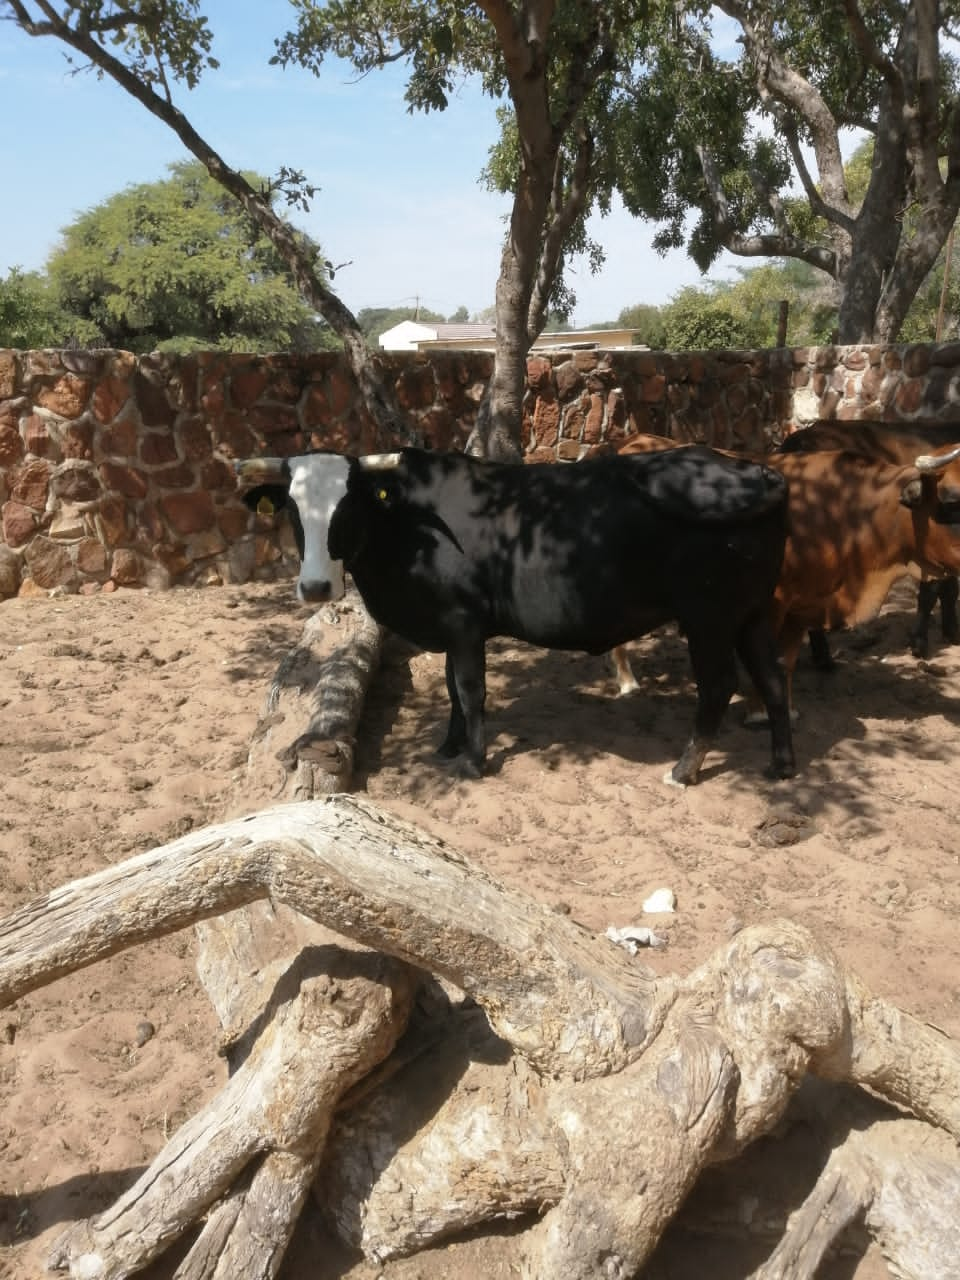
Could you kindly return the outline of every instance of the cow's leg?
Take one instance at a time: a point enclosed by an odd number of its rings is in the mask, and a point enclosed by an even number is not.
[[[929,652],[929,627],[931,615],[941,593],[942,579],[922,579],[918,586],[916,615],[908,636],[909,646],[912,654],[918,658],[925,658]]]
[[[639,689],[632,667],[626,646],[618,646],[609,652],[611,660],[618,683],[619,694],[622,696]]]
[[[697,706],[694,731],[677,763],[663,779],[669,784],[684,786],[696,783],[702,761],[715,740],[725,711],[737,687],[737,673],[733,641],[717,634],[704,634],[699,630],[687,628],[688,647],[697,687]]]
[[[818,670],[831,671],[835,669],[836,664],[829,643],[826,632],[818,628],[808,630],[808,638],[812,665]]]
[[[942,634],[945,642],[952,644],[960,643],[960,623],[957,606],[960,595],[960,580],[955,574],[941,580],[939,586],[939,591],[941,610]]]
[[[483,640],[470,639],[460,642],[448,651],[446,659],[446,680],[451,709],[447,735],[437,751],[440,756],[448,758],[464,755],[462,770],[465,776],[478,777],[482,775],[485,758],[484,710],[486,692],[485,685],[485,649]]]
[[[745,623],[737,638],[737,652],[765,708],[771,731],[771,761],[767,776],[775,778],[786,778],[795,775],[796,767],[791,728],[790,682],[780,661],[769,617],[762,615]]]
[[[444,758],[453,758],[461,754],[466,749],[466,726],[454,671],[454,663],[452,655],[449,651],[446,656],[445,670],[446,684],[450,705],[450,714],[447,734],[437,749],[437,755]]]

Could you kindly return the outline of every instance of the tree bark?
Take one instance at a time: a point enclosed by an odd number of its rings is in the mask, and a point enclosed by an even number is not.
[[[366,692],[378,664],[383,634],[353,590],[339,605],[322,608],[308,618],[298,645],[282,659],[269,688],[249,752],[245,775],[226,807],[229,816],[275,800],[308,800],[348,788],[352,772],[356,735]],[[328,953],[335,936],[289,907],[263,900],[197,924],[198,974],[225,1030],[223,1046],[232,1074],[243,1070],[254,1053],[263,1061],[264,1006],[276,1000],[280,985],[323,945]],[[178,1280],[210,1280],[273,1275],[281,1260],[323,1153],[322,1139],[295,1152],[271,1148],[253,1177],[241,1179],[209,1214],[200,1237],[191,1248]],[[312,1126],[327,1130],[328,1056],[304,1043],[288,1063],[298,1097],[317,1100],[318,1109],[303,1119],[304,1139]],[[328,985],[316,977],[298,983],[288,1005],[288,1025],[314,1027],[327,1021]],[[257,1087],[268,1096],[275,1092],[259,1070]]]
[[[112,1280],[142,1267],[193,1226],[220,1197],[233,1193],[229,1209],[221,1210],[206,1228],[216,1240],[215,1251],[204,1246],[180,1274],[191,1277],[274,1276],[320,1160],[333,1111],[341,1096],[391,1051],[405,1023],[416,981],[410,970],[373,953],[351,953],[336,947],[321,953],[306,949],[279,983],[263,1016],[254,1050],[218,1096],[180,1129],[155,1162],[108,1211],[69,1230],[56,1244],[49,1265]],[[313,1019],[304,1020],[297,997],[304,986],[311,988]],[[250,1178],[240,1197],[233,1192],[240,1178]],[[269,1227],[280,1222],[280,1233]]]

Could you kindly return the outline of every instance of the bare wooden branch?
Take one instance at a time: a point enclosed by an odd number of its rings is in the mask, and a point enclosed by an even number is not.
[[[273,1277],[321,1156],[333,1111],[342,1094],[390,1052],[405,1024],[417,978],[410,970],[375,953],[326,948],[304,951],[276,988],[253,1051],[218,1096],[183,1126],[138,1181],[106,1212],[69,1230],[57,1243],[49,1265],[108,1280],[116,1280],[153,1259],[186,1230],[266,1152],[269,1158],[255,1170],[244,1195],[216,1222],[217,1253],[201,1248],[187,1276]],[[313,988],[313,1018],[305,1024],[296,998],[304,986]],[[282,1231],[256,1229],[261,1214],[284,1226]]]
[[[284,801],[306,800],[348,789],[353,765],[357,732],[366,693],[379,661],[384,631],[371,618],[356,592],[351,590],[343,602],[310,614],[296,647],[283,656],[272,680],[251,742],[245,772],[225,807],[224,817],[238,817],[257,807]],[[198,974],[224,1028],[227,1046],[237,1043],[266,1003],[277,980],[303,946],[330,941],[330,935],[289,908],[263,900],[198,923]]]
[[[849,1223],[862,1218],[887,1257],[896,1262],[896,1275],[904,1280],[929,1280],[954,1274],[960,1253],[960,1222],[954,1212],[943,1213],[944,1206],[957,1203],[960,1196],[960,1163],[955,1146],[946,1136],[908,1118],[876,1122],[864,1131],[852,1130],[832,1153],[813,1191],[788,1222],[786,1234],[765,1263],[753,1273],[751,1280],[803,1280],[816,1275],[825,1254]]]
[[[499,1033],[549,1074],[585,1075],[608,1072],[639,1056],[657,1031],[674,994],[670,982],[655,984],[650,974],[575,923],[506,888],[419,829],[348,796],[267,809],[248,818],[204,829],[28,903],[0,926],[0,1005],[58,976],[128,947],[260,898],[282,902],[339,933],[445,977],[482,1003]]]
[[[342,602],[310,615],[297,646],[284,656],[271,683],[251,746],[244,776],[227,808],[227,816],[275,800],[304,800],[346,789],[352,772],[356,734],[366,692],[378,662],[383,632],[372,620],[355,591]],[[198,924],[198,973],[225,1030],[224,1049],[234,1072],[260,1047],[264,1025],[263,1011],[279,979],[308,947],[330,940],[333,935],[289,907],[262,900]],[[301,1152],[270,1150],[251,1179],[239,1179],[208,1214],[204,1227],[178,1271],[178,1280],[204,1280],[273,1274],[282,1257],[324,1147],[321,1142]],[[327,992],[316,982],[301,982],[293,996],[290,1014],[293,1024],[312,1025],[324,1019]],[[295,1063],[299,1090],[305,1097],[322,1097],[328,1064],[305,1047]]]

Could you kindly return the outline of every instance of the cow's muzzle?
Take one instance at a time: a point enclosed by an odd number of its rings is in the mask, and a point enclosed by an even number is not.
[[[301,578],[297,585],[297,596],[305,604],[316,605],[338,601],[343,598],[346,590],[342,579],[327,580],[309,579],[305,580]]]

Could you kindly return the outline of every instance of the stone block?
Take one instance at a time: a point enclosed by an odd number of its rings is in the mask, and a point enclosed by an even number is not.
[[[172,531],[181,536],[198,533],[211,529],[215,526],[215,513],[211,495],[202,491],[195,491],[188,493],[175,493],[164,495],[160,500],[160,507]]]
[[[16,394],[18,377],[16,353],[11,349],[0,350],[0,400],[12,397]]]
[[[51,472],[50,464],[44,460],[27,461],[17,472],[10,483],[10,493],[12,499],[32,508],[36,511],[43,512],[47,505],[47,496]]]
[[[24,445],[17,426],[8,422],[0,422],[0,467],[9,467],[19,462],[24,456]]]
[[[107,489],[130,499],[141,499],[147,496],[149,486],[146,476],[136,468],[118,463],[103,462],[99,469],[103,485]]]
[[[24,507],[22,502],[5,502],[0,509],[0,526],[3,531],[5,544],[9,547],[23,547],[37,530],[37,513],[28,507]]]
[[[16,596],[19,590],[21,582],[21,557],[10,547],[0,544],[0,600]]]
[[[114,421],[122,411],[132,396],[132,388],[130,380],[114,376],[107,376],[99,381],[94,390],[91,407],[94,418],[101,424],[108,424]]]
[[[49,385],[40,389],[35,396],[35,404],[52,412],[65,419],[73,419],[79,417],[83,412],[90,396],[91,386],[89,379],[66,373]]]
[[[139,458],[141,463],[146,466],[165,466],[178,460],[177,444],[171,432],[151,431],[141,435],[139,445]]]
[[[42,535],[37,535],[27,545],[24,552],[25,564],[29,572],[30,578],[39,586],[45,589],[60,587],[75,590],[78,584],[77,572],[67,548]]]
[[[142,585],[144,565],[139,553],[128,548],[118,548],[112,555],[110,570],[110,576],[115,583],[120,586],[134,587]]]

